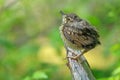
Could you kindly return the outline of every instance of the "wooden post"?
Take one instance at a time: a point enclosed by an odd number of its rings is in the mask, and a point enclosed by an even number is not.
[[[66,59],[68,60],[68,65],[72,75],[73,79],[74,80],[96,80],[92,73],[89,65],[85,57],[82,55],[78,60],[74,60],[70,58]],[[72,52],[74,52],[76,54],[81,54],[81,52],[79,51],[74,50],[68,47],[66,48],[67,50],[67,56],[74,56]]]

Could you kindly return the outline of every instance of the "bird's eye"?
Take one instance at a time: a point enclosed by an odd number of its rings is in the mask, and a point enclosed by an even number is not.
[[[70,21],[72,19],[68,17],[67,20]]]
[[[73,21],[72,17],[68,17],[66,18],[67,22],[73,22]]]

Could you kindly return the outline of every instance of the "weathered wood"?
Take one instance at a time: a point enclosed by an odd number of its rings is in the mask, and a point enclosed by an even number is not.
[[[67,59],[68,61],[69,68],[71,72],[73,79],[74,80],[96,80],[93,75],[90,69],[90,67],[85,57],[82,55],[78,60],[74,60],[70,58]],[[81,54],[81,52],[79,51],[77,51],[67,47],[66,50],[67,48],[67,56],[74,56],[73,53],[74,52],[76,54]]]

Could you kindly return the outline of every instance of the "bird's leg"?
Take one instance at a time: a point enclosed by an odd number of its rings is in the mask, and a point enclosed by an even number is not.
[[[78,54],[78,55],[73,52],[72,53],[76,55],[74,56],[69,56],[67,57],[75,60],[76,60],[85,53],[89,51],[91,49],[87,49],[83,50],[81,54]]]
[[[67,53],[66,55],[67,57],[64,58],[65,61],[67,58],[72,58],[73,60],[73,56],[77,56],[78,55],[73,52],[74,51],[68,50],[66,47],[66,52],[67,50],[66,54]],[[72,54],[72,56],[68,56],[68,53],[69,52],[73,53]]]

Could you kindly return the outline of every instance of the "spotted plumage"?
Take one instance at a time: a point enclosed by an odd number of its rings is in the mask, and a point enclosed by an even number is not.
[[[86,21],[80,18],[80,17],[73,13],[69,14],[65,14],[62,12],[63,17],[63,21],[61,26],[60,27],[60,31],[62,38],[66,45],[67,46],[71,48],[79,50],[83,50],[83,51],[82,55],[83,54],[88,51],[96,47],[96,45],[100,44],[99,37],[99,35],[95,28],[92,26]]]

